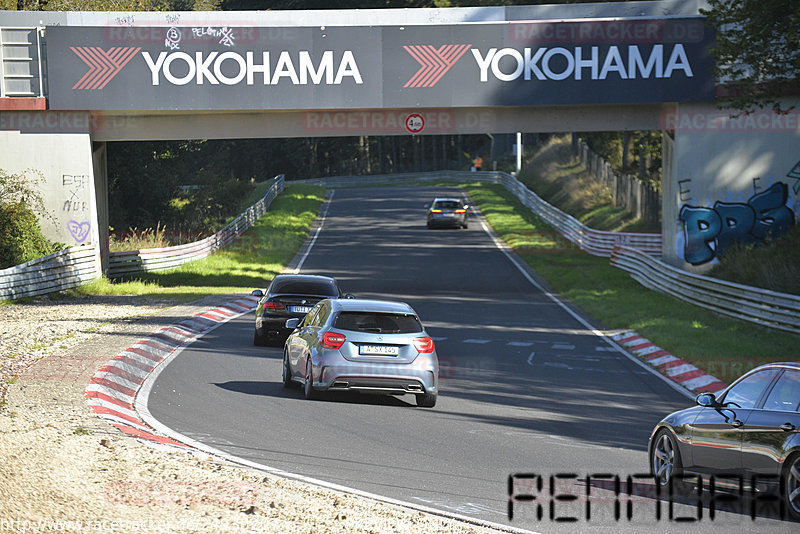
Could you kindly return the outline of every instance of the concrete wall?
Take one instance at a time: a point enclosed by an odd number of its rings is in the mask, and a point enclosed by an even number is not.
[[[95,176],[93,169],[92,146],[90,135],[90,115],[86,112],[44,112],[3,112],[0,116],[0,168],[13,173],[26,172],[32,176],[38,171],[43,179],[40,189],[48,216],[40,218],[44,235],[52,241],[73,245],[99,242]]]
[[[736,241],[750,243],[763,242],[768,235],[779,236],[796,223],[800,214],[800,110],[780,115],[767,110],[731,119],[729,113],[704,104],[679,105],[677,114],[664,116],[664,129],[674,132],[674,158],[670,169],[665,165],[663,200],[663,230],[665,241],[664,259],[673,265],[697,272],[707,272],[722,253]]]

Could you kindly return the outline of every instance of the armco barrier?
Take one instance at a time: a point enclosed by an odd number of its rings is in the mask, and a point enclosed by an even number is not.
[[[101,272],[99,250],[93,245],[79,245],[12,267],[0,271],[0,299],[16,299],[26,297],[32,297],[73,288],[99,277]]]
[[[0,271],[0,299],[4,300],[38,296],[74,288],[101,276],[100,253],[96,245],[80,245]],[[179,246],[111,253],[109,260],[109,276],[116,277],[173,268],[190,261],[202,258],[227,245],[244,232],[260,217],[266,212],[274,198],[284,190],[284,176],[276,177],[262,198],[219,232],[200,241]]]
[[[800,296],[780,293],[742,285],[692,273],[670,266],[631,247],[617,247],[611,257],[611,264],[631,273],[632,277],[646,287],[663,292],[673,297],[710,310],[714,312],[780,330],[800,334]]]
[[[635,247],[648,254],[661,255],[662,242],[661,233],[610,232],[591,229],[576,219],[544,201],[513,176],[503,172],[479,172],[437,171],[428,173],[416,173],[383,175],[332,177],[306,180],[302,182],[332,188],[372,185],[449,181],[467,183],[476,182],[501,184],[535,214],[584,251],[595,256],[609,257],[616,246],[622,245]]]
[[[250,228],[254,222],[267,211],[271,203],[284,189],[284,176],[280,175],[274,179],[264,196],[233,221],[216,233],[204,239],[191,243],[169,247],[118,252],[109,253],[109,277],[116,277],[127,276],[148,272],[175,268],[185,263],[203,258],[226,246]]]

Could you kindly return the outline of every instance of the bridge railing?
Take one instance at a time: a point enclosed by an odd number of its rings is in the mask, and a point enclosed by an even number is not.
[[[615,246],[622,245],[634,246],[648,254],[661,255],[662,239],[660,233],[614,232],[595,230],[588,227],[573,217],[546,202],[530,190],[515,177],[505,172],[436,171],[428,173],[415,173],[383,175],[329,177],[302,181],[331,188],[383,184],[420,183],[444,181],[493,183],[502,185],[534,213],[582,250],[596,256],[609,257],[613,251]]]
[[[710,310],[717,313],[780,330],[800,334],[800,296],[775,292],[734,283],[685,271],[664,263],[632,247],[617,247],[611,257],[611,264],[630,273],[632,277],[645,287],[665,293],[673,297]]]
[[[185,263],[206,257],[212,253],[226,246],[249,229],[268,209],[272,202],[284,189],[284,176],[280,175],[274,179],[263,197],[221,230],[210,236],[198,241],[186,244],[168,247],[115,252],[109,253],[109,277],[120,277],[175,268]]]
[[[0,271],[0,299],[6,300],[37,296],[73,288],[100,277],[101,273],[98,248],[93,244],[76,246],[12,267]]]

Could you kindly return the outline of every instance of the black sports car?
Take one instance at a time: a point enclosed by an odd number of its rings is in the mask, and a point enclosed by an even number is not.
[[[256,309],[253,345],[262,346],[272,343],[281,345],[292,331],[285,327],[286,320],[293,318],[303,318],[318,301],[328,298],[353,298],[353,296],[343,294],[334,278],[326,276],[290,274],[282,274],[275,277],[264,293],[261,289],[253,290],[252,295],[260,298]]]
[[[756,493],[778,490],[786,515],[800,520],[800,389],[800,362],[764,364],[745,374],[717,396],[711,393],[697,395],[696,406],[672,413],[657,425],[651,435],[649,445],[650,466],[656,481],[662,485],[691,482],[680,475],[700,475],[706,482],[713,476],[718,487],[724,488],[726,483],[738,490],[737,483]]]

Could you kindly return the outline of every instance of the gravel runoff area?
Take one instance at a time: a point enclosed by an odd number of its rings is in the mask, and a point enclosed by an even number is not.
[[[235,296],[218,296],[186,305],[151,298],[114,296],[63,300],[40,299],[33,302],[0,307],[0,523],[0,532],[341,532],[412,533],[459,532],[498,532],[486,527],[331,490],[233,465],[199,452],[194,454],[155,449],[127,436],[97,417],[89,408],[83,394],[91,376],[115,354],[156,330],[207,308],[232,300]]]

